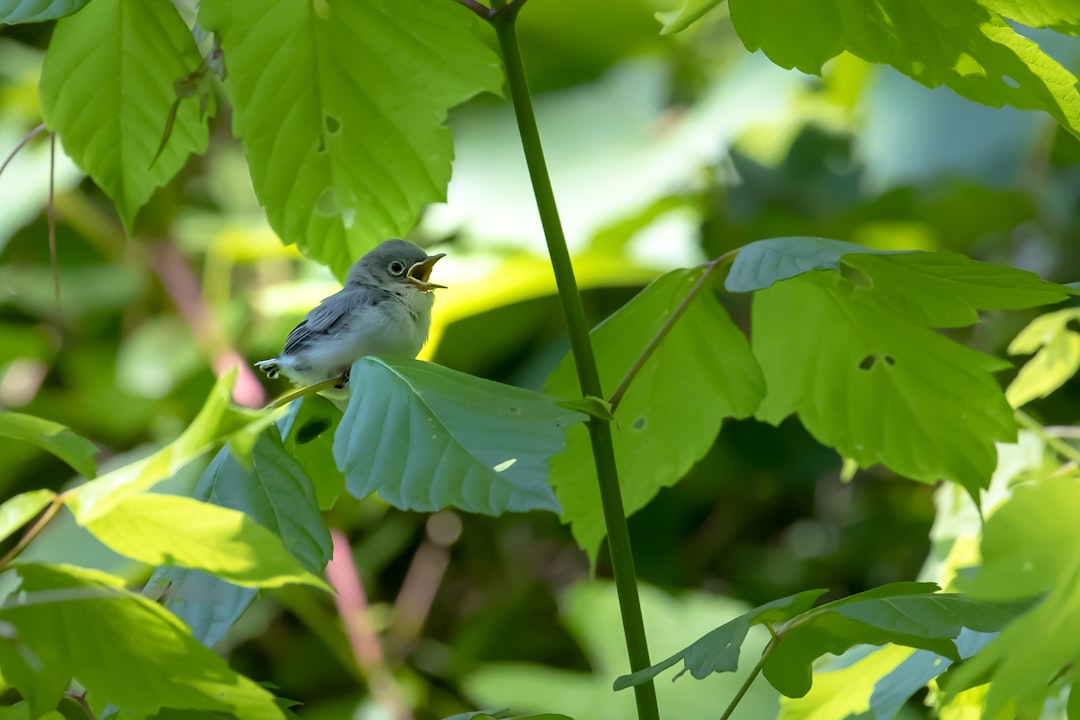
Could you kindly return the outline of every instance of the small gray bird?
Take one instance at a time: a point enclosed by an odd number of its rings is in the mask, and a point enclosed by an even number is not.
[[[283,373],[297,386],[309,385],[340,376],[346,381],[352,364],[363,356],[373,355],[389,359],[415,357],[427,339],[434,299],[433,289],[446,287],[428,281],[433,267],[445,254],[428,255],[412,242],[392,238],[383,242],[365,255],[350,268],[344,288],[323,300],[288,334],[283,351],[278,357],[254,363],[272,379]]]

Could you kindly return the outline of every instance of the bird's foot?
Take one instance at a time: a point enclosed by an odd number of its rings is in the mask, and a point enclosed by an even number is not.
[[[336,389],[345,389],[349,382],[350,369],[346,369],[340,378],[340,382],[333,387]]]

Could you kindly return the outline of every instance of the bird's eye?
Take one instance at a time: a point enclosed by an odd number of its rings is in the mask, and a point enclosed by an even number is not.
[[[391,274],[395,276],[401,276],[405,271],[405,265],[401,262],[396,260],[389,263],[388,269]]]

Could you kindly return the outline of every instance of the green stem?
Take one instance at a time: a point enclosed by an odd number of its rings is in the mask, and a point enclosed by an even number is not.
[[[777,639],[775,634],[763,651],[757,663],[748,675],[738,690],[729,703],[719,720],[728,720],[728,719],[762,670],[766,659],[772,649],[775,645]]]
[[[531,180],[566,321],[581,390],[584,396],[604,397],[584,311],[549,177],[515,30],[515,21],[519,4],[510,5],[494,0],[491,22],[497,34],[507,73],[508,84]],[[612,564],[631,670],[637,671],[651,666],[649,657],[629,535],[617,472],[610,424],[593,416],[587,423],[596,469]],[[658,720],[659,715],[654,686],[651,681],[635,687],[638,720]]]
[[[56,514],[64,503],[65,497],[63,492],[54,498],[34,523],[4,557],[0,559],[0,570],[6,569],[44,529]]]
[[[1017,409],[1015,415],[1020,424],[1036,433],[1045,444],[1054,450],[1061,456],[1075,463],[1080,463],[1080,451],[1068,443],[1048,433],[1045,427],[1025,412]]]

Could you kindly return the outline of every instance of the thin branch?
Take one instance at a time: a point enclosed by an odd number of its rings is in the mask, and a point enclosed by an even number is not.
[[[336,388],[348,380],[343,376],[321,381],[312,385],[306,386],[289,392],[274,400],[268,407],[274,409],[281,407],[288,404],[297,399],[320,392],[327,389]]]
[[[724,265],[733,260],[739,250],[735,249],[724,254],[706,264],[705,270],[667,320],[634,363],[616,390],[612,395],[609,402],[613,414],[636,376],[644,366],[676,323],[682,316],[715,269]]]
[[[332,530],[333,556],[326,569],[327,578],[336,591],[334,600],[346,632],[357,666],[368,683],[372,695],[378,706],[389,712],[392,717],[398,720],[411,720],[412,715],[392,675],[386,666],[380,642],[372,623],[365,592],[356,569],[356,564],[347,538],[337,529]]]
[[[60,284],[56,240],[55,182],[55,159],[56,133],[50,133],[49,191],[47,207],[48,239],[51,265],[53,274],[56,309],[60,312]]]
[[[492,19],[505,15],[516,15],[528,0],[511,0],[510,2],[503,6],[493,10],[491,14]]]
[[[480,3],[475,0],[454,0],[465,7],[485,21],[489,21],[493,15],[493,11],[489,8]]]
[[[35,522],[3,558],[0,558],[0,570],[4,569],[19,556],[34,539],[41,533],[63,505],[65,498],[64,494],[58,494],[45,509]]]
[[[762,670],[767,657],[776,644],[777,637],[774,633],[773,637],[763,651],[761,656],[736,693],[732,698],[719,720],[728,720],[735,709],[747,692]],[[769,627],[771,634],[773,630]]]
[[[1020,424],[1036,433],[1045,444],[1054,450],[1061,456],[1075,463],[1080,463],[1080,451],[1061,439],[1047,432],[1047,429],[1022,410],[1016,409],[1015,415]]]
[[[10,163],[23,148],[35,137],[46,129],[45,123],[42,123],[30,130],[16,146],[0,165],[0,176]]]

